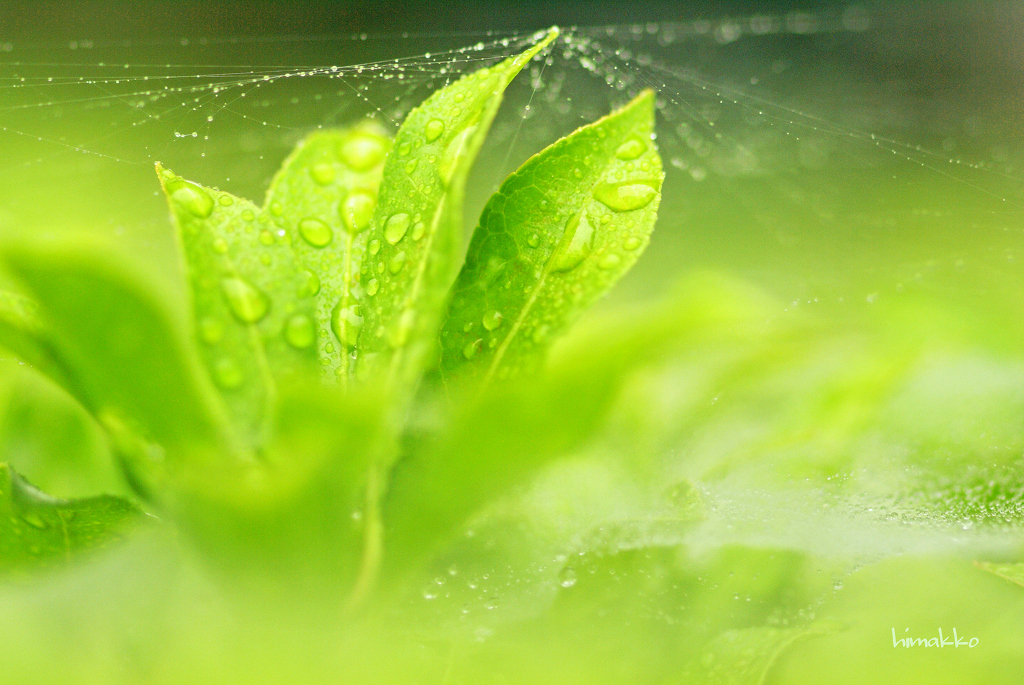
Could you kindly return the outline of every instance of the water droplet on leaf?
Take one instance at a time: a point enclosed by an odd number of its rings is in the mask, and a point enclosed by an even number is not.
[[[527,243],[529,247],[534,248],[538,247],[540,243],[540,238],[537,234],[533,234],[527,239]]]
[[[591,254],[594,234],[594,230],[589,221],[586,210],[570,220],[567,225],[561,241],[551,257],[550,268],[551,272],[567,271],[574,268]]]
[[[615,212],[633,211],[645,207],[653,201],[658,191],[648,183],[627,182],[614,184],[601,184],[594,190],[594,198]]]
[[[199,218],[207,218],[212,214],[214,207],[214,202],[212,198],[204,189],[197,185],[183,180],[176,180],[166,186],[172,200],[189,213]]]
[[[227,300],[232,313],[243,323],[255,323],[262,319],[266,314],[269,308],[269,302],[267,297],[255,287],[242,278],[234,277],[221,280],[222,290]]]
[[[444,133],[445,127],[444,122],[438,119],[431,119],[427,124],[425,128],[425,138],[427,143],[431,143],[437,140]]]
[[[383,140],[377,136],[361,133],[352,135],[341,144],[339,153],[343,161],[354,170],[364,172],[376,166],[384,159],[386,152],[386,146]]]
[[[625,161],[635,160],[641,156],[647,149],[646,144],[637,139],[631,139],[620,145],[616,150],[615,154],[618,159]]]
[[[426,227],[423,222],[417,222],[413,227],[411,236],[414,241],[417,241],[421,239],[425,233]]]
[[[319,277],[314,271],[304,270],[300,277],[302,281],[302,284],[300,288],[300,295],[309,297],[316,295],[319,291],[321,286]]]
[[[363,319],[359,313],[358,305],[352,304],[343,308],[340,300],[332,311],[331,320],[331,328],[336,338],[343,344],[350,348],[354,347],[358,342],[359,328],[363,324]]]
[[[44,529],[48,527],[47,523],[35,512],[27,512],[20,517],[30,525],[38,529]]]
[[[482,347],[482,339],[478,339],[468,344],[463,348],[463,355],[468,360],[472,359]]]
[[[329,163],[320,163],[313,165],[310,169],[310,175],[315,182],[321,185],[327,185],[333,182],[336,174],[334,166]]]
[[[577,583],[578,577],[576,572],[572,567],[566,566],[558,573],[558,581],[561,586],[565,588],[573,587]]]
[[[620,264],[621,258],[616,253],[608,253],[601,258],[598,263],[599,268],[606,270],[609,270],[614,268]]]
[[[311,346],[315,342],[316,336],[315,325],[311,318],[305,314],[300,313],[294,315],[288,319],[285,328],[285,339],[289,344],[298,349],[305,349]]]
[[[355,190],[343,202],[340,209],[341,217],[347,230],[354,235],[368,228],[372,218],[376,203],[376,197],[367,190]]]
[[[278,217],[282,216],[284,212],[284,206],[279,202],[273,202],[270,206],[270,211],[273,216]]]
[[[259,240],[263,245],[268,246],[272,245],[274,242],[274,236],[270,231],[266,230],[262,230],[259,235]]]
[[[640,247],[641,242],[639,238],[633,237],[628,237],[623,244],[624,249],[631,251],[635,250]]]
[[[496,310],[493,310],[484,315],[482,322],[484,327],[487,331],[492,331],[500,327],[503,321],[503,316],[501,312]]]
[[[299,233],[304,240],[313,247],[322,248],[330,244],[333,238],[333,233],[330,227],[324,222],[315,218],[306,218],[299,222]]]
[[[228,252],[229,248],[227,241],[223,238],[218,237],[213,241],[212,246],[213,251],[219,254],[224,254]]]
[[[411,220],[407,213],[399,213],[390,217],[386,223],[384,231],[384,237],[390,244],[395,245],[403,239],[410,225]]]
[[[368,296],[373,297],[378,292],[379,288],[379,283],[377,279],[371,279],[367,284],[366,288],[366,292]]]
[[[379,252],[380,248],[380,241],[376,239],[372,239],[368,244],[368,250],[371,255],[375,255]]]
[[[397,274],[401,272],[405,264],[407,256],[404,251],[400,251],[391,258],[388,266],[390,273]]]

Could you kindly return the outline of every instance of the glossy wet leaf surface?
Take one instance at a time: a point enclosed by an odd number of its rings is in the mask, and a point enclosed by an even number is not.
[[[429,362],[448,289],[457,272],[462,240],[461,206],[469,172],[500,105],[505,88],[527,63],[558,36],[555,30],[527,51],[492,67],[476,71],[439,90],[409,114],[396,135],[393,151],[385,164],[381,193],[369,236],[369,257],[364,264],[363,282],[379,282],[363,310],[364,326],[359,351],[365,366],[375,371],[387,384],[406,389],[414,385]]]
[[[368,235],[376,204],[385,159],[391,147],[391,137],[381,125],[368,120],[350,130],[320,131],[308,136],[288,158],[269,188],[266,206],[280,211],[279,223],[286,227],[298,266],[306,280],[305,290],[313,295],[315,306],[315,350],[323,373],[347,385],[352,369],[352,357],[360,334],[362,319],[361,313],[377,284],[370,285],[373,278],[361,274],[360,267],[366,258]]]
[[[441,372],[447,379],[472,374],[488,380],[538,365],[550,343],[632,266],[647,244],[655,224],[663,175],[660,159],[652,139],[654,120],[654,93],[647,91],[621,110],[579,130],[533,157],[502,184],[485,208],[468,250],[465,264],[452,290],[452,300],[441,335]]]
[[[75,500],[66,500],[50,497],[32,486],[6,464],[0,464],[0,575],[7,576],[15,575],[22,576],[39,569],[63,566],[85,553],[115,544],[142,521],[142,512],[126,500],[111,496],[104,496]]]

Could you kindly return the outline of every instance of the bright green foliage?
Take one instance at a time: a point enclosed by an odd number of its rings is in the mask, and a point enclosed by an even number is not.
[[[36,584],[0,583],[0,632],[4,676],[19,682],[312,683],[797,683],[808,654],[855,682],[879,682],[913,658],[936,659],[900,651],[896,668],[885,671],[890,623],[933,626],[937,596],[956,605],[956,625],[972,629],[994,616],[982,650],[956,652],[954,662],[989,683],[1019,681],[1019,637],[1021,564],[977,564],[1002,582],[964,562],[964,545],[994,545],[1001,555],[1020,541],[1024,365],[1007,352],[968,346],[964,316],[924,298],[847,309],[798,307],[725,273],[692,273],[659,305],[614,306],[571,324],[626,271],[646,247],[661,200],[661,163],[653,141],[654,96],[650,92],[539,153],[508,179],[487,205],[458,277],[463,191],[469,171],[509,81],[556,36],[553,32],[517,58],[453,82],[409,115],[393,142],[372,122],[309,135],[285,162],[262,207],[160,170],[185,258],[191,307],[169,307],[140,277],[91,244],[4,248],[5,264],[31,297],[0,294],[0,343],[47,375],[92,415],[90,428],[26,441],[17,432],[87,415],[71,401],[35,419],[25,404],[49,401],[9,383],[0,455],[52,491],[55,468],[35,468],[74,449],[97,453],[79,464],[115,456],[131,484],[169,524]],[[75,551],[114,542],[142,516],[119,499],[51,500],[0,465],[0,574],[63,564]],[[850,588],[885,562],[850,573],[855,563],[886,557],[899,562],[848,600]],[[722,191],[711,178],[684,202]],[[440,359],[438,383],[418,383]],[[860,660],[835,658],[841,642]],[[167,312],[189,312],[188,327]]]
[[[38,306],[32,300],[16,293],[0,291],[0,345],[14,352],[41,372],[59,384],[67,388],[70,381],[66,377],[54,352],[44,339],[43,326],[38,317]]]
[[[203,382],[192,347],[186,343],[156,295],[143,286],[140,278],[92,246],[70,245],[11,248],[6,251],[6,263],[15,276],[23,282],[39,304],[44,325],[38,343],[53,350],[80,401],[97,416],[110,416],[160,446],[175,463],[203,461],[212,456],[212,451],[232,448],[220,422],[208,385]]]
[[[367,121],[348,131],[320,131],[308,136],[287,159],[271,185],[266,202],[271,217],[286,228],[297,263],[310,284],[307,290],[314,291],[316,331],[316,351],[325,374],[336,376],[346,384],[351,370],[351,354],[356,343],[362,320],[360,306],[377,286],[360,280],[360,265],[365,258],[368,231],[377,203],[377,196],[385,160],[391,145],[390,137],[377,123]]]
[[[262,210],[245,200],[185,181],[168,170],[157,168],[170,204],[187,264],[200,353],[246,446],[257,447],[267,438],[267,423],[272,415],[277,377],[315,370],[317,325],[314,319],[314,291],[310,286],[311,276],[297,267],[290,243],[291,239],[271,209]]]
[[[645,91],[626,107],[571,134],[530,159],[502,185],[485,208],[453,292],[453,299],[441,334],[443,375],[450,377],[463,373],[502,378],[519,369],[535,367],[545,349],[581,312],[615,283],[634,263],[647,244],[656,219],[662,179],[661,161],[652,139],[654,120],[654,92]]]
[[[29,571],[61,564],[84,552],[106,546],[119,539],[141,520],[141,512],[127,501],[111,496],[103,496],[77,500],[61,500],[44,494],[20,477],[9,465],[0,463],[0,575],[23,574]]]
[[[554,29],[532,48],[491,68],[479,70],[438,91],[410,113],[396,135],[394,152],[386,162],[379,204],[375,212],[370,237],[369,258],[364,265],[364,279],[367,285],[376,278],[375,294],[364,308],[365,325],[359,348],[361,354],[375,359],[363,363],[379,371],[388,386],[410,387],[416,383],[433,350],[447,292],[457,272],[462,242],[462,201],[469,172],[500,105],[504,90],[521,69],[559,34]]]

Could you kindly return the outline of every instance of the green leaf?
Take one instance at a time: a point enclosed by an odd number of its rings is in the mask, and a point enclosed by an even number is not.
[[[527,161],[517,172],[509,176],[485,208],[468,250],[465,264],[453,288],[453,299],[441,334],[442,372],[448,378],[462,373],[481,375],[485,380],[536,365],[552,339],[568,327],[580,313],[604,293],[633,265],[647,244],[657,216],[663,174],[660,157],[652,141],[654,121],[654,93],[648,90],[618,111],[562,139]]]
[[[679,683],[698,682],[707,685],[763,685],[771,669],[780,655],[795,644],[804,640],[835,633],[837,629],[829,624],[802,629],[783,629],[763,627],[724,631],[711,641],[700,661]]]
[[[432,353],[447,293],[456,274],[462,245],[461,215],[465,185],[473,163],[501,103],[504,90],[524,66],[559,35],[554,28],[532,48],[493,67],[470,74],[434,94],[410,113],[396,135],[394,148],[385,165],[380,198],[369,237],[369,257],[364,264],[363,273],[370,299],[364,310],[364,330],[358,343],[358,353],[380,372],[386,387],[409,388],[417,382]]]
[[[317,603],[335,619],[340,613],[342,601],[352,589],[360,566],[368,518],[366,495],[370,463],[381,432],[383,414],[378,396],[369,388],[355,388],[351,393],[337,393],[315,381],[284,385],[275,411],[272,436],[261,463],[238,463],[237,468],[207,473],[180,486],[173,514],[206,559],[214,562],[235,587],[258,591],[274,587],[286,597]]]
[[[111,544],[121,538],[126,531],[141,521],[142,512],[128,501],[112,496],[102,496],[76,500],[62,500],[46,495],[21,478],[9,465],[0,463],[0,574],[4,575],[58,565],[70,560],[76,555]]]
[[[63,245],[9,246],[4,259],[12,272],[24,283],[38,301],[54,352],[62,361],[83,405],[97,416],[115,416],[177,458],[195,460],[210,457],[216,451],[230,447],[217,406],[188,345],[157,295],[142,284],[145,280],[123,268],[124,259],[107,254],[90,243],[67,242]]]
[[[551,462],[580,448],[604,427],[623,387],[636,372],[680,346],[693,343],[686,337],[704,329],[727,331],[729,336],[747,336],[755,334],[741,321],[762,306],[747,292],[725,292],[721,284],[701,286],[693,282],[683,298],[638,316],[638,325],[621,326],[621,319],[579,341],[570,353],[555,355],[545,374],[521,379],[455,398],[443,426],[397,465],[384,507],[389,573],[400,573],[425,561],[464,531],[467,521],[490,501],[517,486]],[[717,308],[707,305],[717,297]]]
[[[5,291],[0,291],[0,345],[12,352],[63,387],[69,388],[70,382],[47,339],[43,324],[38,315],[38,305],[30,299],[21,295]]]
[[[999,577],[1021,586],[1024,586],[1024,563],[1017,563],[1003,564],[988,562],[975,562],[976,566]]]
[[[355,345],[362,320],[360,308],[368,294],[377,287],[360,281],[360,266],[367,248],[367,237],[376,204],[385,159],[392,142],[379,124],[368,120],[350,130],[319,131],[308,136],[287,159],[270,186],[266,206],[288,230],[297,263],[315,286],[315,314],[317,331],[332,334],[316,336],[316,348],[325,374],[338,377],[346,386],[351,372],[351,352]]]
[[[245,444],[258,449],[268,438],[267,431],[275,399],[277,378],[300,372],[310,373],[315,369],[318,326],[314,318],[314,276],[298,268],[283,221],[283,207],[276,203],[262,210],[249,201],[189,182],[158,166],[158,173],[169,202],[187,264],[200,353]]]

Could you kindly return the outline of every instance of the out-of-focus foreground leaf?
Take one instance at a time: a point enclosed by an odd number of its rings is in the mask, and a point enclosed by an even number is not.
[[[599,434],[623,387],[635,373],[682,346],[693,344],[693,337],[734,340],[762,338],[768,328],[751,322],[764,321],[753,312],[765,311],[765,303],[755,291],[708,279],[703,282],[694,280],[681,296],[663,307],[643,312],[644,326],[607,326],[574,342],[586,355],[573,348],[555,356],[543,375],[496,386],[479,395],[472,392],[455,398],[449,419],[437,435],[418,446],[417,451],[397,465],[385,508],[390,571],[413,567],[451,540],[483,505],[521,483],[560,456],[565,456]]]
[[[373,218],[363,276],[369,299],[362,313],[365,319],[357,350],[369,372],[379,374],[379,381],[407,392],[418,380],[433,351],[447,293],[456,274],[462,243],[462,211],[465,186],[469,173],[501,103],[504,90],[527,63],[557,37],[558,29],[552,29],[528,50],[493,67],[475,72],[436,92],[410,113],[397,133],[393,150],[384,167],[380,199]]]
[[[627,106],[561,140],[531,158],[502,184],[485,208],[468,250],[465,264],[452,290],[453,297],[441,335],[441,372],[448,378],[462,373],[490,378],[537,365],[552,339],[565,330],[592,302],[605,293],[634,263],[647,244],[656,219],[662,179],[661,160],[652,141],[654,121],[654,92],[645,91]]]
[[[145,279],[124,269],[120,260],[91,244],[73,242],[62,245],[11,246],[4,252],[8,268],[24,283],[38,302],[49,341],[78,394],[78,398],[96,417],[106,417],[160,446],[161,454],[176,462],[209,458],[213,452],[232,448],[224,431],[219,409],[191,351],[157,295],[144,285]]]
[[[107,545],[121,538],[124,533],[141,520],[142,513],[128,501],[112,496],[102,496],[76,500],[65,500],[49,497],[25,481],[8,464],[0,464],[0,574],[7,575],[65,563],[78,554]]]

